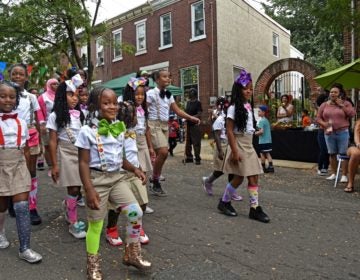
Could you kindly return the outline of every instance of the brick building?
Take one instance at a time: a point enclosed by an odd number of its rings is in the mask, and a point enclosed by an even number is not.
[[[189,88],[198,88],[199,98],[202,103],[205,114],[203,121],[205,125],[207,117],[206,113],[217,96],[229,93],[234,79],[243,67],[252,73],[254,83],[263,69],[276,60],[289,57],[290,53],[290,32],[269,17],[258,11],[245,0],[153,0],[111,19],[106,22],[109,31],[105,34],[101,34],[93,37],[93,55],[92,59],[95,63],[94,78],[98,82],[104,82],[140,70],[153,71],[157,69],[166,68],[171,72],[173,85],[181,87],[186,93]],[[129,54],[118,46],[132,46],[135,54]],[[86,55],[86,49],[82,47],[82,55]]]

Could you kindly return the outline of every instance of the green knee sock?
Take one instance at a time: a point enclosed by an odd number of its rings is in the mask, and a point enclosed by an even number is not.
[[[103,220],[99,221],[91,222],[88,223],[88,228],[86,236],[86,245],[87,253],[92,254],[97,254],[99,250],[101,233],[103,226]]]

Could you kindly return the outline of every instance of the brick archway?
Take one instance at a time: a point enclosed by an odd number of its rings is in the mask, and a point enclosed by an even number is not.
[[[311,90],[310,96],[313,98],[318,94],[318,87],[320,86],[314,79],[318,74],[316,68],[311,64],[303,60],[295,58],[287,58],[285,59],[279,60],[271,64],[265,69],[261,73],[256,82],[254,90],[254,99],[256,104],[258,104],[260,99],[258,98],[262,95],[269,92],[270,87],[275,78],[282,74],[286,72],[292,71],[296,71],[304,75],[304,79],[308,82]]]

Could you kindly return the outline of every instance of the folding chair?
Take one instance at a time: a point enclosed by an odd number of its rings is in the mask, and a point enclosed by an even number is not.
[[[336,188],[336,187],[338,180],[340,169],[342,161],[347,160],[347,162],[350,158],[350,157],[346,155],[342,155],[338,154],[337,157],[338,164],[337,167],[336,175],[334,184],[334,188]]]

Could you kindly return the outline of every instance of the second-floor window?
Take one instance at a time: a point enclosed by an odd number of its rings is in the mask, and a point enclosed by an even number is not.
[[[136,27],[136,54],[139,54],[146,53],[146,19],[144,20],[142,20],[135,23]]]
[[[192,40],[200,39],[205,38],[205,20],[204,7],[204,3],[202,0],[191,5],[191,16]]]
[[[121,49],[122,41],[122,28],[114,31],[113,32],[113,61],[114,61],[118,60],[122,58],[122,47]]]
[[[273,42],[272,43],[273,55],[277,57],[279,57],[279,35],[275,33],[273,33],[273,37],[272,38]]]
[[[160,37],[161,35],[160,42],[160,47],[172,46],[172,39],[171,20],[171,13],[167,13],[169,14],[162,15],[160,18]]]
[[[102,37],[98,37],[96,41],[96,66],[99,66],[104,65],[104,52],[103,39]]]
[[[81,58],[83,65],[83,67],[88,67],[88,58],[87,45],[85,45],[81,47]]]

